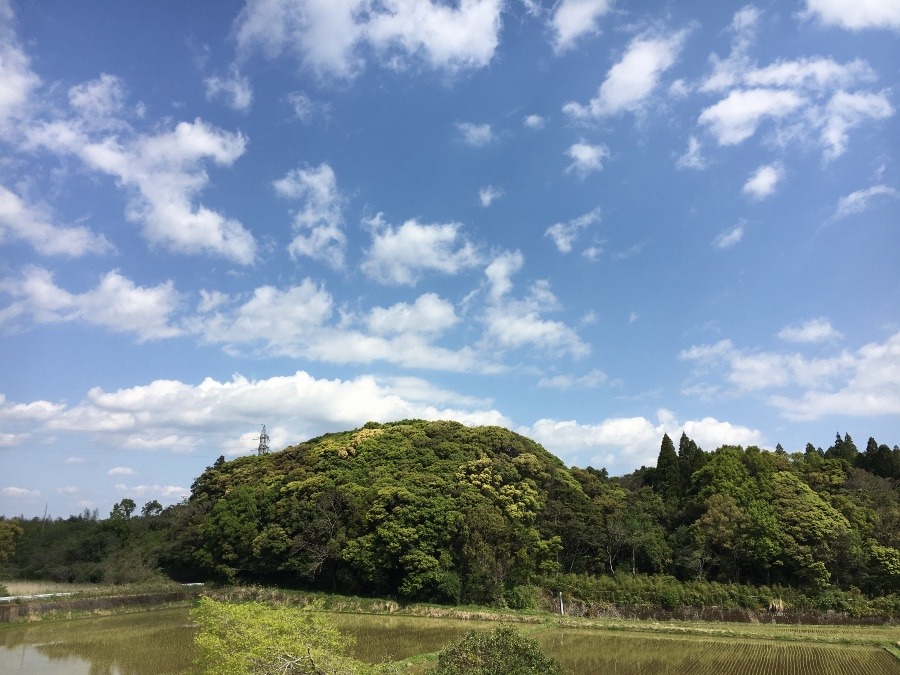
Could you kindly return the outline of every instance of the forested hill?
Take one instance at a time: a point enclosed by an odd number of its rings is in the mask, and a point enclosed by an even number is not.
[[[501,428],[410,420],[330,434],[269,454],[217,461],[193,482],[191,499],[165,509],[155,500],[141,507],[124,498],[104,520],[89,512],[66,519],[0,520],[0,573],[68,581],[133,581],[151,578],[160,571],[181,581],[209,580],[255,582],[411,600],[529,605],[548,591],[563,589],[586,602],[762,606],[773,596],[819,598],[819,608],[872,610],[865,597],[881,596],[883,613],[900,617],[900,451],[870,439],[862,452],[846,434],[824,451],[811,445],[796,453],[727,446],[706,452],[683,434],[677,444],[664,435],[655,467],[643,467],[629,476],[609,478],[605,470],[569,468],[534,441]]]
[[[848,435],[824,452],[808,445],[807,452],[791,454],[728,446],[706,453],[683,434],[677,450],[667,435],[662,440],[658,465],[610,480],[604,470],[569,468],[535,442],[505,429],[413,420],[387,424],[370,423],[361,429],[328,435],[266,455],[216,462],[193,483],[188,527],[179,536],[195,542],[190,559],[220,579],[273,580],[342,591],[450,602],[494,602],[515,596],[517,589],[561,573],[600,575],[618,572],[674,575],[678,578],[785,584],[813,591],[832,586],[878,595],[900,591],[900,496],[897,486],[900,451],[870,441],[865,453],[858,452]]]

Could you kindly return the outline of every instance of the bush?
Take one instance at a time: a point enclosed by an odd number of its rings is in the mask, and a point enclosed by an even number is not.
[[[539,588],[529,585],[519,585],[508,589],[504,594],[504,600],[509,608],[519,610],[528,610],[537,609],[539,604]]]
[[[435,675],[562,675],[563,671],[559,663],[554,659],[544,654],[535,640],[522,636],[513,627],[501,626],[490,631],[471,630],[460,640],[443,649],[439,654]]]

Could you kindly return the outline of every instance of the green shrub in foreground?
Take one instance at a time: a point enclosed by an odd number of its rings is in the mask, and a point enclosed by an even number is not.
[[[435,675],[561,675],[564,671],[556,660],[544,654],[535,640],[522,636],[513,627],[501,626],[490,631],[469,631],[463,638],[443,649],[439,654]]]
[[[209,675],[269,675],[289,673],[303,675],[326,673],[334,675],[373,675],[390,672],[387,667],[371,666],[342,655],[351,642],[315,607],[300,608],[269,605],[255,602],[239,603],[222,602],[203,597],[190,616],[199,629],[196,639],[200,652],[200,671]]]

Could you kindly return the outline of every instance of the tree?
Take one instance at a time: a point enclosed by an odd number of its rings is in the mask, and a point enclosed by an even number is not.
[[[136,503],[132,499],[128,498],[123,498],[119,503],[120,508],[124,514],[126,519],[130,518],[132,514],[136,508]]]
[[[163,508],[159,501],[154,499],[148,502],[142,507],[141,512],[142,516],[147,517],[154,517],[160,515],[162,512]]]
[[[301,609],[253,602],[234,604],[218,601],[203,597],[191,613],[191,618],[199,629],[195,639],[200,651],[200,664],[203,673],[211,675],[262,675],[290,673],[304,675],[318,675],[322,673],[341,675],[363,675],[392,672],[386,667],[370,666],[341,654],[351,645],[349,639],[342,635],[321,610],[322,606],[309,606]]]
[[[668,498],[680,496],[680,479],[679,458],[675,450],[674,445],[669,435],[664,433],[656,465],[656,470],[654,483],[661,494]]]
[[[501,626],[490,631],[478,630],[469,631],[462,639],[444,648],[438,655],[438,665],[434,671],[435,675],[562,675],[563,669],[556,660],[544,654],[535,640],[522,636],[513,627]]]
[[[18,542],[24,534],[24,532],[20,525],[13,521],[0,518],[0,563],[12,558]]]

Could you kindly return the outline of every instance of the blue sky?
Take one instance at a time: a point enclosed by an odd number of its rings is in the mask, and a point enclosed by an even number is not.
[[[58,515],[98,508],[103,516],[117,500],[177,502],[215,457],[255,452],[261,425],[267,425],[273,448],[366,423],[416,417],[505,426],[537,439],[570,465],[605,467],[617,475],[654,462],[663,433],[689,435],[708,451],[727,443],[800,451],[808,441],[827,448],[836,432],[891,445],[900,442],[900,179],[897,166],[900,5],[894,0],[810,0],[740,3],[498,0],[283,0],[85,3],[0,1],[0,514]]]

